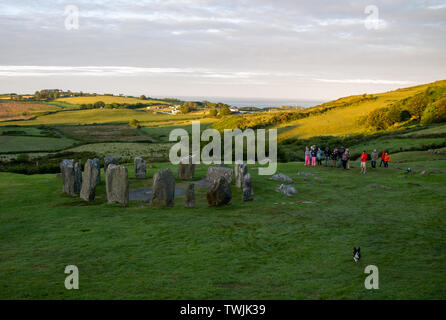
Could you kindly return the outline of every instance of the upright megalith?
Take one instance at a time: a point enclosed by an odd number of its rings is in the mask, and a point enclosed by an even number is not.
[[[178,171],[178,178],[181,179],[192,179],[194,176],[195,169],[195,165],[193,162],[193,156],[189,156],[182,158],[179,164]]]
[[[80,192],[82,184],[82,176],[81,163],[79,162],[75,162],[74,165],[75,182],[74,189],[76,194],[78,194]]]
[[[229,204],[232,199],[232,194],[229,182],[227,180],[223,175],[215,179],[210,189],[207,193],[207,200],[209,206],[220,206]]]
[[[92,161],[92,163],[97,170],[98,171],[97,180],[96,184],[100,184],[101,180],[100,166],[100,162],[98,158],[94,158]]]
[[[142,179],[146,178],[146,162],[143,158],[139,157],[135,157],[134,162],[134,168],[135,178],[140,179]]]
[[[85,164],[82,179],[82,185],[80,193],[80,197],[86,201],[93,201],[95,197],[95,188],[96,190],[98,172],[97,168],[94,163],[94,160],[88,159]]]
[[[113,164],[109,164],[107,168],[106,175],[106,185],[107,201],[112,204],[115,203],[127,205],[129,200],[129,189],[128,172],[126,167]]]
[[[119,165],[119,163],[117,157],[113,156],[106,156],[104,159],[104,172],[105,174],[107,170],[109,165],[112,164]]]
[[[242,162],[240,163],[236,163],[235,166],[235,185],[240,188],[243,188],[243,180],[244,176],[248,173],[248,168],[246,164]]]
[[[62,182],[63,186],[62,187],[63,193],[66,193],[71,195],[76,196],[75,187],[75,168],[74,170],[75,163],[73,159],[64,159],[60,164],[61,175],[62,177]]]
[[[189,183],[186,190],[186,196],[185,207],[188,208],[193,208],[195,205],[195,194],[194,190],[195,184],[193,183]]]
[[[223,167],[208,167],[208,169],[206,179],[208,182],[213,183],[220,177],[223,176],[230,185],[233,179],[233,171],[231,168]]]
[[[253,191],[252,180],[251,176],[248,172],[244,177],[243,180],[242,193],[242,197],[243,201],[249,201],[253,200],[253,197],[252,197],[254,193]]]
[[[173,175],[170,169],[166,168],[161,170],[154,175],[153,180],[151,204],[153,206],[165,206],[170,207],[174,205],[175,187],[175,180]]]

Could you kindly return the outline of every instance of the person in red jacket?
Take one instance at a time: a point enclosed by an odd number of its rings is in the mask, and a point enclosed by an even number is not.
[[[386,152],[384,151],[383,151],[380,157],[381,159],[379,167],[380,166],[381,167],[384,162],[384,157]]]
[[[367,159],[368,155],[367,155],[366,151],[363,151],[363,152],[360,157],[361,163],[361,172],[362,174],[366,174],[366,167]]]
[[[388,152],[389,151],[385,152],[384,159],[383,157],[384,163],[384,167],[388,167],[388,164],[390,160],[390,156]]]

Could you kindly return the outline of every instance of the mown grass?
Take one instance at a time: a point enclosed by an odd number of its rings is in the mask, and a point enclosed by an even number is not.
[[[273,191],[279,184],[251,170],[257,201],[242,203],[240,190],[233,187],[232,207],[208,208],[205,199],[205,189],[196,189],[197,206],[193,209],[184,209],[184,196],[176,196],[174,208],[154,209],[141,202],[131,202],[128,208],[105,204],[105,188],[103,182],[98,188],[96,202],[88,205],[78,199],[61,195],[61,181],[53,175],[25,176],[0,172],[0,298],[5,299],[444,299],[446,295],[446,251],[446,222],[444,197],[446,162],[437,160],[434,166],[442,170],[442,174],[405,176],[402,169],[393,167],[371,171],[361,176],[357,167],[349,171],[327,168],[305,168],[299,163],[280,164],[278,171],[289,175],[297,181],[298,194],[289,198]],[[75,264],[80,271],[80,290],[64,289],[65,266]],[[371,263],[379,268],[379,290],[365,290],[364,285],[364,268]],[[149,169],[149,178],[142,181],[130,180],[130,188],[150,187],[153,174],[168,164],[156,164],[157,168]],[[325,180],[306,182],[297,175],[298,170],[310,171]],[[352,258],[352,246],[361,246],[362,258],[356,265]],[[205,176],[205,166],[198,168],[196,177]],[[432,163],[425,161],[414,163],[421,167],[430,167]],[[387,189],[368,186],[377,183],[391,188]],[[178,181],[177,187],[184,188],[185,184]],[[129,175],[133,178],[133,170],[129,166]]]

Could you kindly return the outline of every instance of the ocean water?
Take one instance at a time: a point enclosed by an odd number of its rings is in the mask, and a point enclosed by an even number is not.
[[[327,101],[309,100],[303,100],[295,99],[297,100],[287,99],[267,99],[245,98],[218,97],[197,97],[193,96],[187,97],[178,97],[180,96],[174,98],[176,98],[187,101],[200,101],[219,102],[227,104],[232,106],[239,107],[252,107],[265,108],[270,107],[291,106],[312,107],[321,104]]]

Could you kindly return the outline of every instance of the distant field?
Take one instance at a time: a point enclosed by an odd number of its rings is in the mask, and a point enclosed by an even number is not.
[[[3,126],[5,127],[0,127],[0,135],[12,135],[16,136],[16,135],[37,136],[47,136],[48,132],[39,128],[35,127],[27,126]]]
[[[66,151],[81,152],[93,152],[102,157],[105,156],[111,156],[115,155],[121,158],[133,158],[137,156],[144,157],[167,158],[168,154],[171,144],[161,143],[96,143],[92,144],[88,144],[72,148]]]
[[[433,161],[442,160],[446,160],[446,155],[439,155],[431,153],[427,151],[412,151],[408,152],[403,152],[392,155],[392,162],[412,162],[427,161],[431,160]],[[433,167],[436,164],[432,164]]]
[[[164,121],[175,121],[191,119],[200,119],[206,116],[199,113],[193,113],[181,115],[155,114],[149,111],[126,109],[91,109],[87,110],[64,111],[39,117],[36,119],[29,121],[15,121],[12,123],[5,122],[0,124],[0,126],[9,124],[20,125],[37,125],[42,124],[46,125],[67,124],[83,124],[106,123],[127,123],[132,119],[136,119],[144,125],[149,125],[155,122]]]
[[[192,130],[192,125],[190,120],[186,120],[184,121],[166,122],[158,124],[148,127],[143,127],[140,129],[155,139],[160,142],[169,142],[169,135],[171,131],[178,128],[185,129],[190,134]],[[200,120],[200,126],[201,130],[204,130],[211,124],[216,120],[212,118],[205,118]],[[144,125],[150,125],[150,123],[144,123]]]
[[[61,109],[56,106],[37,103],[27,103],[15,101],[7,100],[0,100],[0,121],[18,119],[28,119],[42,112],[56,111]]]
[[[75,139],[89,142],[124,141],[130,142],[145,141],[152,142],[156,141],[149,136],[144,134],[142,131],[129,126],[129,125],[124,124],[122,125],[90,125],[68,126],[57,126],[57,129],[62,132],[67,136]]]
[[[55,151],[63,149],[69,147],[75,143],[76,141],[66,138],[37,137],[21,136],[5,136],[1,135],[0,138],[0,153],[12,152],[39,151]]]
[[[116,103],[123,104],[134,104],[138,103],[147,104],[164,104],[169,105],[170,103],[164,101],[154,100],[143,100],[136,98],[131,98],[115,96],[106,96],[101,95],[97,96],[75,97],[60,98],[55,101],[65,102],[66,103],[78,105],[83,104],[94,104],[95,102],[102,101],[106,104]]]

